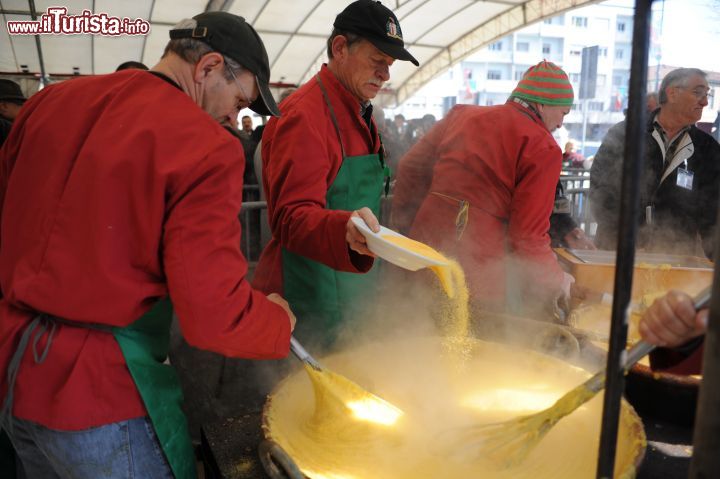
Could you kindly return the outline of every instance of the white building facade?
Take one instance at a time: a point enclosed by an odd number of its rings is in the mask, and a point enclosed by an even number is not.
[[[557,138],[560,143],[571,137],[581,147],[584,138],[584,152],[586,156],[593,154],[609,128],[623,119],[627,104],[632,48],[633,8],[623,1],[609,1],[570,11],[517,31],[502,38],[472,55],[426,86],[392,113],[403,113],[406,118],[418,118],[429,112],[440,119],[455,104],[495,105],[504,103],[526,69],[544,59],[562,67],[568,74],[577,96],[579,91],[583,48],[593,46],[599,47],[595,96],[583,101],[577,99],[564,123],[566,131]],[[661,80],[661,69],[654,66],[660,59],[658,42],[660,25],[654,13],[651,43],[648,91],[654,91]],[[714,121],[716,108],[712,100],[702,121]],[[714,81],[715,75],[711,75],[710,82],[716,89],[719,84]]]

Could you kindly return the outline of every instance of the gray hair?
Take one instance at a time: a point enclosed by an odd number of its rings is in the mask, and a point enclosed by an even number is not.
[[[348,48],[363,39],[360,35],[335,28],[334,27],[330,36],[327,41],[327,51],[328,59],[333,59],[332,47],[332,43],[335,37],[343,35],[347,40],[347,44]]]
[[[233,80],[233,73],[236,77],[244,71],[243,66],[231,58],[215,50],[205,42],[191,38],[182,38],[180,39],[171,39],[166,46],[161,58],[164,58],[171,52],[177,55],[185,61],[193,65],[197,64],[204,55],[214,52],[218,53],[224,58],[225,68],[223,74],[224,78],[229,81]],[[198,26],[196,19],[183,19],[172,28],[172,30],[185,29],[193,29]]]
[[[667,91],[666,93],[667,88],[677,86],[685,86],[689,78],[693,76],[700,76],[705,79],[707,78],[707,74],[702,70],[695,68],[678,68],[668,73],[662,80],[659,90],[659,101],[660,105],[664,105],[668,100]]]

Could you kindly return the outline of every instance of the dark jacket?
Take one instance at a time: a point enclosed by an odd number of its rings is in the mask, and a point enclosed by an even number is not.
[[[0,118],[0,146],[2,146],[6,138],[9,136],[12,125],[12,123],[2,118]]]
[[[564,237],[573,230],[579,226],[572,217],[572,204],[569,199],[565,196],[564,189],[561,181],[558,181],[555,192],[555,197],[553,210],[550,219],[550,224],[549,235],[551,239],[551,245],[554,247],[569,247]]]
[[[649,251],[682,254],[695,254],[698,234],[702,242],[703,251],[712,259],[713,233],[716,220],[720,177],[720,146],[711,136],[692,125],[689,131],[689,138],[683,138],[672,160],[667,160],[676,163],[664,179],[664,155],[659,135],[653,129],[654,113],[646,129],[646,154],[640,182],[640,199],[638,247]],[[590,206],[598,225],[595,241],[598,248],[615,250],[616,246],[620,203],[620,191],[625,133],[625,121],[609,129],[596,155],[591,169]],[[678,169],[685,168],[684,157],[687,161],[687,168],[693,175],[692,190],[677,185]],[[653,225],[646,224],[646,209],[650,205],[653,209]]]

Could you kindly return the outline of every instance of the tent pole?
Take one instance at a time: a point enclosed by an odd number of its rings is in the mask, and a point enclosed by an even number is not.
[[[646,103],[645,98],[647,80],[650,21],[652,0],[636,0],[633,31],[633,39],[628,112],[626,120],[626,129],[620,199],[620,213],[618,233],[616,265],[609,350],[607,362],[606,390],[604,395],[602,425],[596,478],[612,478],[614,474],[615,455],[622,395],[624,391],[625,383],[622,361],[627,339],[627,312],[631,297],[639,207],[639,192],[640,176],[645,154]]]

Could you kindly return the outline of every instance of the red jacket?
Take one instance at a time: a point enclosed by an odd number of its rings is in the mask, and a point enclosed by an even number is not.
[[[336,270],[351,272],[367,272],[373,264],[373,258],[350,251],[346,241],[346,228],[351,212],[325,209],[327,192],[333,183],[342,163],[341,147],[324,98],[317,80],[313,78],[282,102],[282,116],[269,121],[263,132],[262,145],[262,182],[267,197],[268,213],[272,237],[262,254],[252,284],[266,293],[275,292],[283,294],[282,269],[282,248],[326,265]],[[360,114],[360,105],[357,99],[341,84],[325,64],[319,74],[332,104],[339,124],[346,156],[356,156],[379,152],[380,143],[374,121],[372,133]]]
[[[0,238],[0,280],[5,297],[0,304],[0,365],[4,392],[5,370],[19,336],[36,311],[70,320],[119,326],[130,325],[150,308],[154,301],[170,293],[183,335],[191,345],[232,356],[254,358],[277,358],[287,355],[290,334],[287,314],[246,282],[247,263],[240,250],[240,229],[237,215],[240,209],[244,163],[240,144],[177,87],[151,73],[131,70],[110,75],[70,80],[44,89],[26,102],[11,134],[0,153],[0,204],[2,211]],[[145,415],[145,411],[115,339],[107,333],[59,325],[46,361],[37,365],[27,350],[15,386],[14,415],[56,429],[76,430]]]
[[[502,307],[505,301],[511,256],[521,262],[510,289],[522,294],[522,299],[542,299],[560,292],[562,273],[551,248],[548,232],[555,191],[561,167],[561,151],[549,131],[534,113],[517,103],[511,101],[503,105],[489,107],[457,106],[407,153],[400,162],[393,202],[393,224],[402,231],[409,231],[412,237],[429,244],[458,259],[464,268],[473,297],[491,307]],[[469,203],[466,226],[459,241],[457,237],[456,220],[462,208],[461,200]]]
[[[662,348],[658,348],[650,353],[650,358],[651,368],[655,371],[659,371],[682,375],[697,375],[702,373],[702,367],[704,351],[704,346],[701,342],[694,350],[683,353],[670,349]]]

